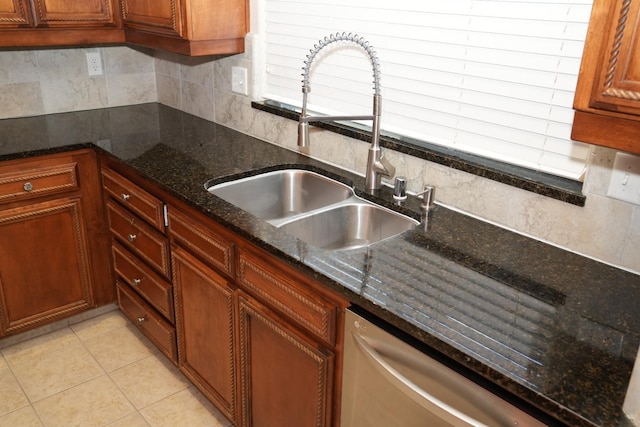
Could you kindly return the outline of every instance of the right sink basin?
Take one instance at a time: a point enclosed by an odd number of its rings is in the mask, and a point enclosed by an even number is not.
[[[408,217],[368,203],[358,202],[354,203],[343,204],[284,224],[279,228],[314,246],[327,250],[343,250],[360,248],[396,235],[413,228],[419,223]]]

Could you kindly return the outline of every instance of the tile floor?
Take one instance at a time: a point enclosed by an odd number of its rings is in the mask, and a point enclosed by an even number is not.
[[[231,425],[182,375],[118,310],[112,310],[94,317],[24,341],[0,349],[0,427],[55,426],[109,426],[113,427],[164,426],[200,426],[227,427]]]

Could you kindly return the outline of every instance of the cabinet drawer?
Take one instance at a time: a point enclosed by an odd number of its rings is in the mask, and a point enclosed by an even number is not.
[[[103,185],[107,193],[141,218],[163,233],[164,231],[164,218],[163,214],[164,206],[163,202],[150,194],[135,184],[110,170],[105,169],[102,171]]]
[[[127,286],[120,283],[116,283],[117,302],[122,312],[153,342],[175,363],[177,363],[177,349],[175,328],[160,316],[155,313],[152,308],[131,290]]]
[[[172,287],[168,282],[164,280],[136,257],[118,243],[114,242],[112,246],[113,261],[115,270],[122,280],[126,281],[132,288],[152,305],[172,323],[174,322],[174,317]]]
[[[110,230],[127,248],[131,250],[138,256],[146,261],[153,267],[166,277],[170,277],[169,262],[169,247],[168,240],[155,229],[119,205],[111,201],[107,201],[107,208]]]
[[[319,298],[310,291],[305,289],[291,278],[279,273],[282,269],[266,263],[251,253],[242,251],[239,257],[239,281],[247,289],[277,310],[295,321],[301,326],[331,344],[335,344],[336,330],[337,307],[325,300]]]
[[[42,166],[42,162],[33,162],[12,166],[7,166],[0,169],[0,202],[10,201],[37,196],[60,193],[66,191],[78,189],[77,168],[77,163],[71,163],[54,166]]]
[[[213,226],[208,223],[206,228],[178,210],[173,209],[169,209],[169,227],[171,236],[180,244],[188,249],[206,262],[232,277],[233,271],[232,261],[233,259],[233,243],[212,230]]]

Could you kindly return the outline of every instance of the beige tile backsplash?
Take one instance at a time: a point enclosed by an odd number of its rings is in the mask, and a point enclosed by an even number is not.
[[[159,102],[292,150],[296,150],[296,122],[250,108],[251,98],[231,93],[231,65],[246,67],[252,76],[251,53],[220,58],[190,58],[169,53],[124,47],[105,47],[88,49],[66,49],[0,52],[0,119],[150,102]],[[397,168],[397,173],[408,177],[410,191],[418,191],[425,183],[435,185],[437,201],[507,228],[640,274],[640,207],[607,197],[606,193],[616,151],[595,146],[590,157],[584,186],[587,202],[585,207],[578,207],[406,155],[387,151],[386,155]],[[361,174],[365,168],[367,143],[316,129],[311,136],[312,142],[305,154]],[[88,77],[85,55],[87,51],[99,51],[102,57],[105,75],[96,77]]]
[[[0,119],[27,116],[110,107],[157,101],[157,94],[154,61],[151,51],[133,49],[128,47],[107,47],[103,48],[57,49],[18,51],[0,51]],[[102,61],[104,74],[100,76],[89,76],[86,59],[86,52],[100,52]]]

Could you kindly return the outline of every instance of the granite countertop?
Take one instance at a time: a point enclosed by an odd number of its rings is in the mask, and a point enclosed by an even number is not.
[[[206,192],[204,182],[215,183],[268,170],[296,167],[317,171],[353,185],[360,196],[394,208],[390,189],[365,193],[363,178],[204,120],[158,104],[142,105],[0,121],[0,161],[86,147],[98,147],[138,171],[171,193],[237,233],[311,276],[465,368],[569,425],[628,426],[621,409],[640,338],[640,276],[595,261],[522,236],[437,205],[426,223],[398,236],[361,249],[342,251],[324,251],[306,244]],[[411,198],[401,210],[417,218],[419,201]]]

